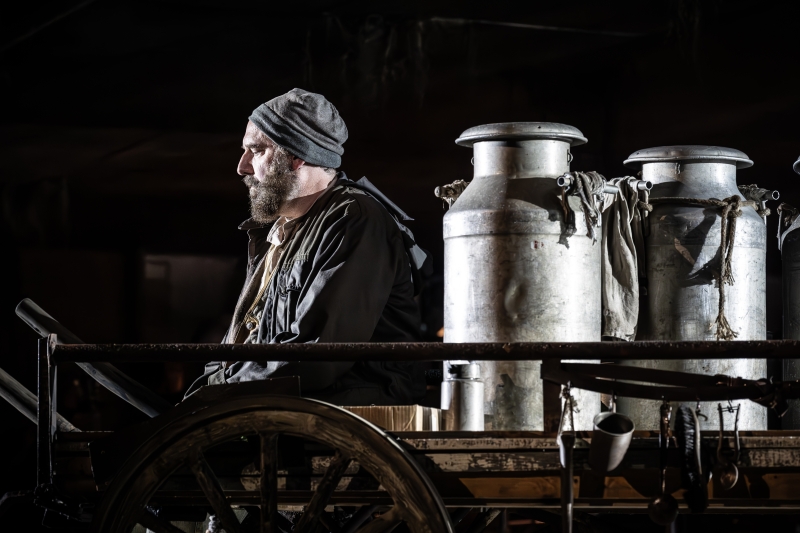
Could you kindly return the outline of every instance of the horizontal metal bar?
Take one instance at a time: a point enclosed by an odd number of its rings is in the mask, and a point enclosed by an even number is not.
[[[251,361],[427,361],[462,360],[482,361],[557,360],[636,360],[743,359],[800,359],[800,341],[790,340],[767,341],[719,341],[685,342],[657,341],[563,343],[335,343],[301,344],[95,344],[57,345],[52,356],[56,362],[164,362]]]

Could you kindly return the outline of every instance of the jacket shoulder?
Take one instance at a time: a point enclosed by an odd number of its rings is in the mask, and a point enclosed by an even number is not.
[[[375,222],[382,220],[394,224],[393,220],[390,214],[381,202],[362,190],[342,184],[335,192],[329,205],[329,211],[336,210],[344,208],[347,213],[344,215],[356,218],[364,216]]]

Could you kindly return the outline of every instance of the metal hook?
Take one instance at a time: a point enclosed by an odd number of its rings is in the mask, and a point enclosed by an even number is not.
[[[474,157],[472,157],[470,161],[472,166],[474,166]]]
[[[703,418],[707,421],[708,420],[708,416],[707,416],[701,412],[700,403],[701,405],[701,403],[698,399],[695,410],[695,415],[698,419],[702,417]]]
[[[741,404],[737,404],[735,410],[734,435],[735,439],[734,444],[734,463],[737,463],[739,459],[740,449],[740,442],[738,424],[739,420],[740,410]]]
[[[740,408],[740,403],[734,408],[729,399],[729,405],[723,408],[722,404],[718,402],[718,408],[720,423],[719,437],[716,455],[719,463],[718,471],[717,475],[720,480],[721,485],[725,490],[729,490],[735,486],[738,480],[738,469],[736,465],[738,461],[740,447],[738,427],[738,423]],[[734,448],[732,461],[727,459],[724,455],[722,450],[724,434],[724,412],[735,413],[734,432]]]
[[[708,416],[704,414],[699,410],[695,411],[695,414],[698,419],[701,418],[702,418],[706,421],[710,420],[709,419]]]
[[[719,434],[717,450],[717,458],[719,462],[724,464],[727,462],[722,454],[722,446],[724,435],[724,411],[722,405],[718,403],[719,425]]]
[[[677,162],[675,164],[675,168],[676,174],[680,174],[681,173],[680,164],[681,163]]]
[[[572,162],[573,160],[573,155],[572,155],[570,150],[568,149],[567,155],[568,159],[568,164]]]
[[[666,449],[669,445],[670,427],[670,422],[672,411],[672,405],[664,398],[660,410],[660,428],[661,432],[660,436],[661,442],[661,446]]]

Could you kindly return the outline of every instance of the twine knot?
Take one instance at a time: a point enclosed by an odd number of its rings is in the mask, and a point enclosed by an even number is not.
[[[714,207],[721,208],[720,249],[721,266],[719,274],[716,278],[719,293],[718,314],[715,322],[717,340],[732,340],[738,337],[738,333],[732,329],[725,314],[725,304],[726,300],[725,285],[734,285],[735,281],[732,269],[732,255],[734,249],[737,219],[742,215],[741,207],[746,206],[752,207],[761,215],[760,206],[758,202],[751,200],[744,200],[737,194],[722,200],[673,197],[654,198],[650,200],[650,204],[663,203],[674,203],[707,207]]]
[[[570,179],[572,184],[568,190],[562,189],[561,201],[570,234],[576,231],[574,214],[568,204],[568,195],[574,195],[579,197],[587,228],[587,236],[591,238],[593,245],[597,240],[597,233],[595,228],[599,226],[601,214],[597,199],[602,196],[606,183],[604,177],[596,172],[580,172],[576,171],[563,174]]]
[[[571,433],[575,432],[574,412],[581,412],[574,397],[571,393],[571,386],[569,383],[561,388],[561,398],[564,400],[562,408],[562,414],[560,420],[557,434],[560,442],[560,437],[566,430],[566,418],[569,417],[569,424],[571,428]]]

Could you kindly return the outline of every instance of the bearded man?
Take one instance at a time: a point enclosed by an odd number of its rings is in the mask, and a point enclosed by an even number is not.
[[[419,286],[419,271],[427,258],[400,220],[412,220],[364,178],[355,183],[338,171],[348,131],[336,108],[320,94],[295,89],[258,107],[248,119],[238,171],[249,189],[252,217],[239,227],[249,234],[247,278],[223,343],[396,342],[417,340],[420,318],[414,298]],[[302,395],[341,405],[397,405],[417,403],[425,393],[424,372],[419,364],[386,362],[343,363],[325,361],[312,363],[286,362],[213,362],[206,365],[206,373],[193,384],[187,396],[201,386],[300,375]]]

